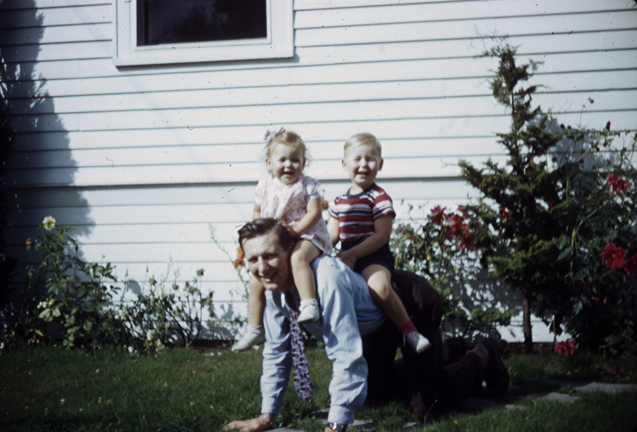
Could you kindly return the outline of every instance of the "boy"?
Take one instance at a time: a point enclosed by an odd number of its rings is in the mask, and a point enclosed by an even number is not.
[[[392,289],[391,279],[394,268],[394,258],[389,246],[393,220],[395,216],[391,199],[386,192],[375,184],[376,175],[382,168],[381,145],[373,134],[361,133],[351,137],[345,142],[342,164],[351,181],[349,190],[334,200],[329,209],[328,231],[333,244],[341,242],[341,251],[338,256],[347,265],[365,278],[375,301],[403,335],[406,343],[419,353],[430,347],[430,341],[419,333],[411,320],[398,296]]]

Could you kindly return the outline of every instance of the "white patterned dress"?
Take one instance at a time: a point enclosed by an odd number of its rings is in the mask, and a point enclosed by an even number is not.
[[[255,194],[255,203],[261,208],[261,217],[273,218],[287,222],[290,226],[294,226],[307,212],[307,205],[312,199],[321,198],[319,181],[309,176],[301,175],[298,181],[291,185],[286,185],[274,177],[268,177],[258,182]],[[328,231],[324,221],[322,218],[301,237],[312,242],[326,255],[330,254],[332,247]]]

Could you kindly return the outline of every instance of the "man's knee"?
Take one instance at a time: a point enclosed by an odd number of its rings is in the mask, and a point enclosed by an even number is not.
[[[442,302],[439,294],[424,278],[411,272],[396,270],[393,279],[395,286],[402,301],[406,309],[412,320],[417,327],[423,326],[432,331],[440,327],[442,312]]]

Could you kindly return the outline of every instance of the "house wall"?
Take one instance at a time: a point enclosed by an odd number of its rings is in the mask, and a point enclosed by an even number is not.
[[[327,200],[347,186],[340,165],[343,140],[354,133],[370,131],[382,140],[386,165],[378,178],[397,203],[399,221],[409,219],[408,205],[414,206],[413,217],[420,217],[433,205],[455,206],[474,193],[459,177],[458,160],[482,161],[504,155],[493,135],[508,128],[508,116],[490,95],[489,81],[495,60],[475,57],[494,45],[493,35],[508,35],[508,42],[518,47],[520,62],[530,59],[544,62],[532,82],[544,84],[535,100],[546,110],[552,109],[565,125],[601,128],[610,120],[614,129],[637,129],[637,10],[629,0],[392,1],[388,0],[295,0],[294,5],[295,55],[291,59],[123,68],[113,66],[114,5],[108,0],[6,0],[0,11],[0,38],[5,67],[2,80],[11,103],[12,123],[17,131],[10,174],[15,201],[9,214],[8,253],[21,259],[20,270],[34,259],[33,251],[25,251],[24,242],[44,216],[53,215],[59,223],[73,225],[85,260],[113,262],[120,279],[143,285],[150,275],[165,274],[169,258],[180,271],[179,280],[189,280],[200,267],[206,271],[201,286],[214,292],[218,315],[226,321],[245,314],[242,287],[229,261],[234,257],[236,228],[250,218],[255,183],[264,173],[262,155],[264,131],[284,126],[301,134],[309,146],[313,161],[306,171],[321,180]],[[211,241],[210,226],[230,259]]]

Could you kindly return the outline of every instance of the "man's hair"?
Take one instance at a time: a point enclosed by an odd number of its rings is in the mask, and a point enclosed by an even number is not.
[[[380,143],[377,138],[373,135],[369,133],[359,133],[348,138],[344,145],[344,151],[347,151],[348,148],[361,145],[368,145],[372,146],[377,153],[379,157],[382,157],[382,148]]]
[[[288,224],[283,221],[270,218],[260,218],[247,223],[239,229],[239,244],[242,250],[243,249],[245,241],[272,233],[276,235],[282,248],[286,250],[292,245],[296,244],[299,238],[297,234],[290,228]]]

